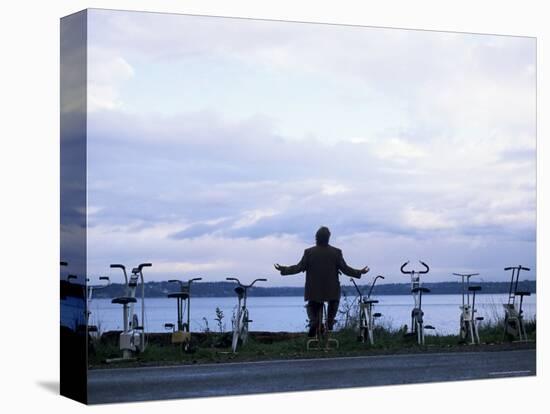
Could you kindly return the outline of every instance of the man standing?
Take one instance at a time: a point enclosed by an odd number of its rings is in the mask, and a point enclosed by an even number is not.
[[[328,301],[327,319],[328,329],[332,330],[337,312],[341,293],[338,275],[340,271],[351,277],[359,278],[369,271],[368,265],[361,269],[355,269],[347,265],[343,258],[341,250],[329,245],[330,233],[328,227],[320,227],[316,234],[316,245],[305,250],[302,258],[298,264],[291,266],[274,265],[281,275],[291,275],[306,271],[305,291],[304,298],[307,302],[307,312],[310,323],[308,336],[315,336],[318,323],[318,316],[324,302]]]

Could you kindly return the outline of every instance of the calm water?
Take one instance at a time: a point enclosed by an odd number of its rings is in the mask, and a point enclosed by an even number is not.
[[[247,300],[252,321],[250,329],[258,331],[287,331],[291,332],[304,331],[307,318],[302,297],[252,297]],[[460,311],[458,307],[461,303],[461,295],[427,295],[422,297],[425,316],[425,323],[434,325],[436,334],[457,334]],[[237,300],[231,296],[221,298],[192,298],[191,307],[191,331],[205,331],[206,323],[203,318],[207,318],[209,329],[217,330],[215,310],[218,306],[224,313],[223,321],[226,331],[231,330],[231,317]],[[393,328],[398,328],[405,324],[410,324],[410,314],[413,303],[412,297],[404,295],[377,296],[379,303],[374,310],[383,314],[378,323]],[[165,332],[164,323],[176,323],[176,299],[160,298],[146,298],[146,332]],[[111,304],[111,299],[94,299],[91,305],[91,323],[98,325],[101,331],[120,330],[122,323],[122,306]],[[503,315],[503,303],[507,302],[507,295],[496,295],[484,294],[476,296],[476,306],[479,316],[483,316],[487,320],[493,320]],[[525,298],[524,309],[526,318],[534,318],[536,311],[536,295]],[[136,306],[136,314],[141,315],[140,306]],[[345,301],[340,301],[340,310],[343,309]]]

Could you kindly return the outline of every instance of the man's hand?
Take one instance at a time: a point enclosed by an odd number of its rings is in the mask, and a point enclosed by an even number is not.
[[[365,274],[370,271],[370,268],[367,266],[366,266],[360,270],[361,274]]]
[[[280,272],[282,271],[282,267],[281,265],[277,263],[278,264],[274,264],[275,269]]]

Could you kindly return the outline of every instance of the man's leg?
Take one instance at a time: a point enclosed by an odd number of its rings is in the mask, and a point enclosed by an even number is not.
[[[319,311],[323,305],[322,303],[314,301],[309,301],[306,307],[309,321],[309,329],[308,336],[313,338],[316,334],[316,332],[319,322],[318,318],[319,316]]]
[[[335,317],[336,317],[339,305],[339,300],[333,300],[328,302],[327,317],[328,330],[332,330],[335,322]]]

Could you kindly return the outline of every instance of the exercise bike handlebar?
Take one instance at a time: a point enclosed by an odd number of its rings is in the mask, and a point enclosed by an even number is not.
[[[229,281],[236,281],[239,286],[244,288],[246,289],[252,287],[255,283],[259,281],[263,281],[265,282],[268,280],[265,278],[259,278],[254,280],[251,284],[247,285],[243,285],[239,280],[239,279],[231,277],[229,277],[225,279]]]
[[[152,265],[152,263],[141,263],[143,264],[139,264],[138,267],[139,271],[141,272],[144,267],[151,267]]]
[[[380,279],[385,279],[385,277],[381,275],[377,275],[373,281],[373,282],[369,290],[368,296],[366,297],[370,298],[371,294],[377,280]]]
[[[467,274],[453,273],[453,275],[461,277],[466,277],[468,278],[473,276],[477,276],[480,274],[478,273]]]
[[[424,274],[428,273],[430,269],[428,265],[424,262],[423,261],[419,261],[425,268],[425,270],[424,271],[420,271],[417,273]]]
[[[126,285],[127,283],[128,285],[128,278],[125,266],[121,264],[110,264],[110,268],[118,268],[122,269],[124,276]]]
[[[508,271],[514,269],[530,271],[530,268],[520,265],[519,266],[511,267],[507,267],[503,269],[506,271]]]
[[[106,281],[107,283],[100,285],[88,285],[88,288],[99,289],[105,288],[109,286],[110,284],[110,278],[107,276],[100,276],[99,279],[101,281]],[[88,278],[87,280],[89,280]]]
[[[350,280],[353,284],[359,295],[361,297],[363,296],[361,291],[360,290],[358,286],[353,278],[350,278]]]
[[[265,278],[259,278],[257,279],[256,279],[249,285],[246,287],[252,287],[255,283],[260,281],[265,282],[267,282],[267,279]]]
[[[400,269],[403,274],[426,274],[428,273],[430,269],[428,265],[424,262],[419,260],[419,261],[425,268],[425,270],[417,271],[413,271],[415,270],[408,271],[404,270],[405,266],[409,265],[409,261],[405,262],[401,267]]]
[[[190,286],[192,282],[202,280],[202,277],[197,277],[199,278],[193,278],[187,281],[188,282],[183,282],[182,280],[178,280],[174,279],[168,280],[169,283],[179,283],[182,288],[183,288],[184,283],[187,283],[188,288]]]

